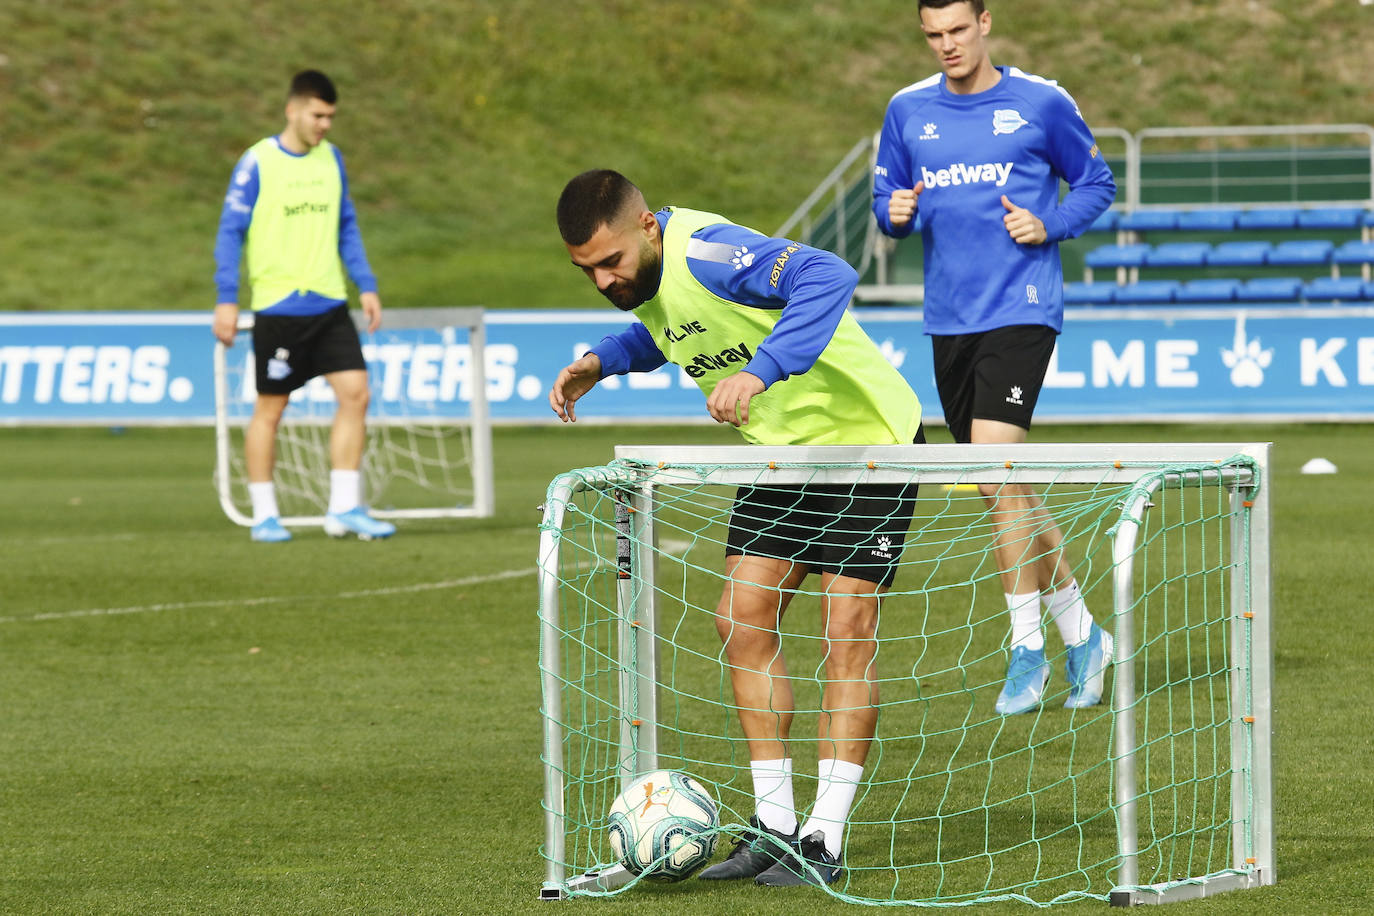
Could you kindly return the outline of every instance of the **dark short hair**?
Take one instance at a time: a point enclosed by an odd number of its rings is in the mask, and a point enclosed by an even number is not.
[[[639,189],[622,174],[610,169],[595,169],[581,173],[568,182],[560,196],[557,207],[557,220],[561,236],[567,245],[581,245],[587,242],[602,225],[613,223],[639,195]]]
[[[312,69],[299,72],[292,79],[288,94],[288,99],[318,99],[328,104],[337,104],[337,92],[333,82],[322,72]]]
[[[920,10],[926,8],[941,9],[959,3],[967,3],[971,6],[975,16],[981,16],[985,10],[984,0],[919,0],[918,5],[918,16]]]

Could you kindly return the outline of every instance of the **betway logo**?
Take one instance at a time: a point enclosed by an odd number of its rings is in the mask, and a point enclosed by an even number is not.
[[[999,188],[1005,185],[1014,167],[1013,162],[976,164],[956,163],[935,171],[921,167],[922,179],[926,187],[943,187],[992,182]]]
[[[682,364],[683,370],[693,379],[701,378],[711,371],[731,368],[731,364],[742,366],[748,363],[752,357],[752,352],[748,345],[742,341],[736,346],[728,347],[717,353],[699,353],[690,361]]]

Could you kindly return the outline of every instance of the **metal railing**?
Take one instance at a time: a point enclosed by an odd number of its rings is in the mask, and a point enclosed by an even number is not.
[[[1126,211],[1156,207],[1203,208],[1213,206],[1254,207],[1280,204],[1301,207],[1349,205],[1374,207],[1374,125],[1355,124],[1146,128],[1133,133],[1113,126],[1094,129],[1099,142],[1113,140],[1121,144],[1120,195],[1113,207]],[[860,298],[884,298],[883,290],[894,290],[892,262],[898,243],[880,233],[871,212],[873,168],[879,137],[876,133],[857,142],[774,234],[836,252],[864,276],[873,275],[873,284],[860,288]],[[1353,146],[1313,146],[1322,137],[1354,140]],[[920,284],[900,285],[903,299],[920,298]],[[1173,149],[1153,151],[1166,144]]]

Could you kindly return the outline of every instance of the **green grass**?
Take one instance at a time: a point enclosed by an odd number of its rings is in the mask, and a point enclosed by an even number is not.
[[[0,911],[11,913],[548,913],[535,899],[543,876],[537,632],[534,576],[482,582],[493,573],[534,568],[539,504],[557,472],[606,460],[615,441],[732,443],[731,433],[711,428],[542,428],[497,430],[498,516],[486,521],[409,523],[388,543],[335,542],[308,530],[284,546],[255,545],[220,516],[211,487],[212,436],[205,430],[0,429],[5,471],[0,484],[0,784]],[[1374,582],[1367,561],[1369,429],[1353,426],[1047,427],[1036,431],[1040,441],[1247,441],[1274,438],[1278,885],[1181,906],[1188,913],[1356,914],[1374,907],[1367,879],[1374,864],[1374,832],[1364,815],[1374,788],[1367,711],[1374,699],[1366,664],[1374,643],[1366,607]],[[563,904],[580,912],[840,912],[843,908],[813,892],[767,894],[756,888],[687,885],[637,889],[612,900]],[[1299,465],[1318,454],[1341,466],[1336,477],[1303,477]],[[1102,912],[1102,905],[1083,903],[1056,912]],[[1021,913],[1020,904],[985,909]]]
[[[294,69],[316,65],[337,78],[342,100],[333,136],[345,152],[369,252],[388,305],[400,307],[482,304],[492,308],[604,305],[567,262],[552,219],[563,182],[586,167],[618,167],[642,185],[652,204],[678,203],[717,211],[765,231],[775,230],[856,140],[877,130],[890,95],[935,70],[910,0],[872,0],[862,6],[765,1],[621,0],[374,0],[330,7],[273,0],[127,0],[0,4],[1,197],[8,217],[0,242],[0,304],[9,309],[205,309],[213,303],[211,246],[223,194],[238,154],[282,125],[282,88]],[[1367,50],[1374,42],[1374,14],[1351,1],[1180,4],[1149,0],[1017,0],[994,4],[993,60],[1054,78],[1072,92],[1093,126],[1328,123],[1368,120]]]

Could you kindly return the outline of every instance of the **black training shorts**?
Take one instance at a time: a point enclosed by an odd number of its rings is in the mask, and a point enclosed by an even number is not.
[[[762,556],[806,564],[809,572],[831,573],[855,578],[886,587],[892,584],[913,513],[918,486],[914,484],[870,484],[745,486],[739,489],[730,519],[726,556]],[[924,431],[917,431],[916,444],[925,443]]]
[[[956,443],[971,442],[971,424],[974,419],[1001,421],[1029,430],[1034,410],[1054,348],[1057,335],[1053,329],[1043,325],[1015,325],[972,334],[932,336],[933,360],[936,383],[947,425]]]
[[[347,305],[343,304],[322,314],[301,316],[260,313],[255,315],[253,333],[257,392],[269,394],[288,394],[317,376],[340,371],[366,369],[358,333],[352,322]]]

